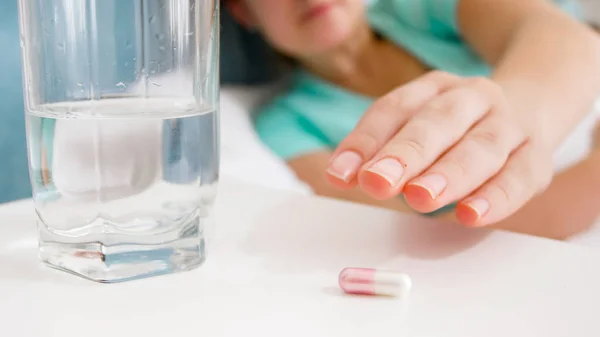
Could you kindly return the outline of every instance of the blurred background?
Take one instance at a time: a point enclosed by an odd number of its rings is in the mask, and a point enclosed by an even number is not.
[[[221,37],[221,83],[224,89],[221,94],[223,141],[224,153],[222,157],[224,162],[223,169],[228,173],[241,175],[243,170],[248,178],[264,182],[274,179],[274,175],[262,167],[247,168],[259,162],[267,166],[275,167],[279,165],[268,152],[257,145],[252,149],[251,141],[259,144],[252,134],[252,129],[248,113],[260,100],[272,92],[270,84],[281,76],[282,71],[274,53],[270,51],[257,35],[246,31],[236,24],[223,9],[221,15],[222,32]],[[0,5],[0,91],[0,203],[31,197],[28,169],[23,102],[22,97],[21,68],[18,23],[17,0],[1,0]],[[586,20],[595,25],[600,26],[600,0],[579,0]],[[285,173],[280,173],[283,179],[290,179]],[[250,141],[242,141],[243,136]]]

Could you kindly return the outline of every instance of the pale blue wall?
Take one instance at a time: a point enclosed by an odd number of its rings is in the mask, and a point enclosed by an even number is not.
[[[24,115],[22,97],[18,24],[17,5],[17,0],[0,0],[0,7],[0,203],[16,199],[30,197],[31,193],[29,180],[26,147]]]

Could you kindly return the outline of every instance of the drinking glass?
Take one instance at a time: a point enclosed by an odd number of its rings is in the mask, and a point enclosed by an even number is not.
[[[192,269],[202,264],[206,257],[205,235],[218,181],[219,158],[218,111],[219,65],[219,0],[19,0],[22,59],[29,165],[38,224],[40,259],[48,265],[98,282],[116,282]]]

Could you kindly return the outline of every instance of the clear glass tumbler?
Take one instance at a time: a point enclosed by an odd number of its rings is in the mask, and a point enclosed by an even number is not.
[[[218,105],[219,71],[219,0],[19,0],[24,86],[30,173],[38,221],[40,258],[48,265],[98,282],[116,282],[192,269],[202,264],[206,256],[205,239],[206,221],[216,194],[219,165]]]

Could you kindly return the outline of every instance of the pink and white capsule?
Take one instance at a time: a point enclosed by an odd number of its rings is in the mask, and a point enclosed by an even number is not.
[[[409,276],[402,273],[366,268],[344,268],[339,275],[339,285],[344,292],[350,294],[401,297],[408,296],[412,287],[412,282]]]

